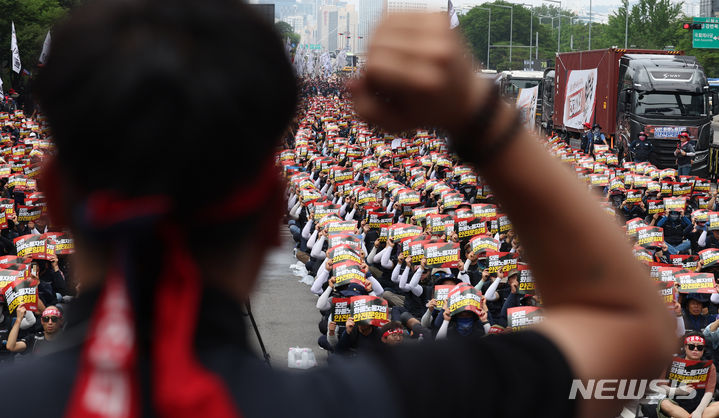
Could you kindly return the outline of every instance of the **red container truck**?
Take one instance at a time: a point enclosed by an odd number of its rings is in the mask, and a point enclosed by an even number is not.
[[[687,130],[698,152],[693,165],[692,174],[706,176],[708,172],[708,149],[713,140],[713,131],[711,127],[711,115],[719,113],[719,101],[715,93],[710,92],[703,69],[694,57],[685,56],[681,51],[648,50],[611,48],[600,50],[561,53],[556,56],[554,73],[553,111],[550,120],[546,120],[547,129],[561,133],[571,144],[578,146],[583,123],[599,124],[621,159],[630,160],[629,145],[637,136],[638,132],[645,131],[655,147],[650,161],[660,168],[675,167],[674,153],[680,132]]]

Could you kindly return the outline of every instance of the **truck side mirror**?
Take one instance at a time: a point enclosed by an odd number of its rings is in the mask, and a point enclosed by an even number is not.
[[[716,115],[719,114],[719,93],[715,92],[711,92],[712,104],[712,110],[711,108],[712,115]]]

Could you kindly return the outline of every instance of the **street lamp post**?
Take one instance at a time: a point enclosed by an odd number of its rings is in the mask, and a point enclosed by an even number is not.
[[[529,41],[530,39],[529,47],[530,45],[529,52],[529,59],[531,62],[532,58],[532,46],[533,20],[533,16],[534,12],[532,8],[533,8],[533,5],[524,3],[520,4],[523,6],[528,6],[530,11],[530,24]]]
[[[560,16],[551,17],[553,16],[538,15],[540,24],[541,24],[541,19],[543,18],[547,18],[551,20],[552,24],[552,31],[554,27],[553,24],[554,19],[559,17]],[[559,51],[559,42],[558,40],[557,51],[558,53]]]
[[[489,69],[490,51],[491,19],[491,8],[478,7],[476,7],[480,9],[487,10],[488,12],[488,24],[487,45],[487,53],[486,64],[486,68]]]
[[[493,4],[486,4],[488,5],[507,8],[510,8],[510,45],[509,56],[509,60],[510,70],[512,66],[512,48],[513,42],[512,44],[513,22],[513,6],[508,6],[497,4],[491,3]]]
[[[589,5],[589,22],[588,41],[588,50],[591,50],[591,39],[592,19],[592,0],[590,0]]]
[[[628,25],[629,7],[629,3],[627,0],[627,5],[625,8],[625,43],[624,48],[627,49],[628,41]]]
[[[561,32],[561,0],[543,0],[541,1],[548,2],[559,4],[559,13],[557,17],[559,17],[558,30],[558,45],[557,52],[559,52],[561,48],[560,44]]]

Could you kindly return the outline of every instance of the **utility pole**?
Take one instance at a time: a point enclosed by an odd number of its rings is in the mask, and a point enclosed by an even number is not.
[[[627,0],[627,5],[625,9],[625,43],[624,48],[627,49],[628,43],[628,25],[629,7],[629,3]]]
[[[489,69],[490,52],[490,48],[491,22],[491,8],[477,7],[478,9],[487,10],[488,12],[488,25],[487,46],[487,52],[486,65],[486,69]]]
[[[591,39],[592,19],[592,0],[590,0],[589,6],[590,4],[589,11],[589,29],[588,34],[589,32],[588,43],[588,50],[591,50]]]

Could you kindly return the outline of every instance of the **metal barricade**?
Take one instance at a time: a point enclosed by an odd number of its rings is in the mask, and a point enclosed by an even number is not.
[[[712,179],[717,179],[719,176],[719,144],[715,144],[711,143],[709,150],[709,159],[708,163],[709,167],[709,177]]]

